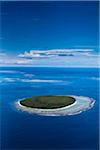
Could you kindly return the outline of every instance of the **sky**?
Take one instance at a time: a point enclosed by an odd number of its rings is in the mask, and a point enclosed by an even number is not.
[[[56,2],[52,1],[22,1],[5,1],[1,3],[1,16],[0,47],[0,65],[26,65],[37,66],[60,67],[98,67],[98,60],[99,54],[98,55],[99,36],[98,38],[99,30],[99,7],[97,1],[65,1],[59,2],[61,1]]]

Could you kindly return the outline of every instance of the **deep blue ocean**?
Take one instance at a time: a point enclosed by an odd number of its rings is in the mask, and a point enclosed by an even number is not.
[[[44,68],[22,67],[1,67],[0,70],[0,106],[3,106],[0,108],[1,114],[1,150],[43,150],[98,150],[99,141],[99,73],[98,69],[90,68]],[[90,97],[96,100],[96,102],[93,108],[82,113],[77,115],[69,116],[58,116],[60,117],[54,116],[41,116],[30,114],[23,112],[17,110],[14,104],[16,100],[21,99],[27,97],[35,96],[38,95],[78,95]]]

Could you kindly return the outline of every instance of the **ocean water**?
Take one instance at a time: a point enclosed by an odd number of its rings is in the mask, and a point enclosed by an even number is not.
[[[98,150],[99,148],[99,89],[99,73],[98,69],[94,68],[47,68],[19,67],[1,67],[0,72],[0,103],[1,109],[0,107],[1,119],[1,150],[57,150]],[[16,100],[28,97],[34,96],[38,95],[78,95],[90,97],[96,100],[94,107],[92,109],[85,111],[80,114],[71,116],[41,116],[30,114],[26,112],[18,111],[15,106]]]

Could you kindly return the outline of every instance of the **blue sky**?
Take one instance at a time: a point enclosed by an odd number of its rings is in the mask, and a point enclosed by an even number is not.
[[[47,1],[43,2],[39,1],[24,2],[6,2],[1,2],[1,34],[0,39],[1,45],[0,52],[1,64],[18,65],[22,65],[45,66],[56,66],[55,62],[59,66],[71,66],[75,67],[80,66],[88,66],[93,67],[97,65],[97,61],[96,60],[98,56],[97,51],[98,53],[98,36],[99,30],[98,25],[99,27],[98,20],[98,2],[94,1],[74,1],[52,2],[54,1],[49,2]],[[41,57],[39,50],[44,52],[45,57]],[[50,55],[48,57],[48,50],[52,50]],[[25,53],[29,53],[30,57],[27,57]],[[38,51],[34,54],[32,50]],[[57,53],[63,53],[63,55],[59,54]],[[56,55],[55,51],[58,50]],[[11,60],[9,64],[9,59]],[[76,51],[80,50],[79,52]],[[70,55],[69,53],[70,50]],[[81,54],[80,53],[81,50]]]

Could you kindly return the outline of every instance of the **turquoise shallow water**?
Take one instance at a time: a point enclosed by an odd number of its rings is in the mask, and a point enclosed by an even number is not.
[[[99,78],[98,69],[86,69],[78,68],[74,69],[62,68],[41,68],[13,67],[15,68],[9,67],[3,67],[0,71],[0,89],[1,97],[0,95],[1,103],[1,134],[1,145],[3,150],[6,149],[20,150],[21,149],[32,149],[34,150],[41,149],[45,150],[50,149],[59,149],[63,150],[72,149],[79,150],[83,149],[90,150],[98,150],[98,133],[99,123],[98,119],[99,105]],[[17,110],[14,106],[14,102],[19,99],[32,96],[34,95],[80,95],[90,97],[96,100],[96,102],[93,108],[82,113],[77,115],[71,116],[61,116],[57,117],[39,116],[22,112]]]

